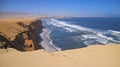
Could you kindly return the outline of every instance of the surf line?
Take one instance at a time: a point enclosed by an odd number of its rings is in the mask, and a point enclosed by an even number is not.
[[[45,28],[44,27],[43,31],[44,32],[39,35],[41,36],[43,40],[40,44],[46,51],[50,52],[61,51],[61,48],[59,48],[55,46],[50,38],[50,35],[51,31]]]

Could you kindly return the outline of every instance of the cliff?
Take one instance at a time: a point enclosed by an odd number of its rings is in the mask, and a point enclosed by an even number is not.
[[[43,48],[38,44],[42,39],[37,35],[42,32],[41,29],[43,28],[42,23],[42,21],[37,19],[33,19],[34,18],[30,19],[0,19],[0,28],[1,26],[0,31],[0,47],[3,48],[4,48],[6,44],[6,47],[12,47],[18,50],[23,51],[29,51],[38,49]],[[38,43],[38,38],[38,36],[40,40]]]
[[[39,34],[42,33],[43,26],[42,25],[42,21],[41,20],[37,20],[33,22],[30,24],[29,32],[30,30],[31,34],[30,36],[33,35],[32,38],[33,41],[35,45],[35,49],[39,49],[43,47],[39,46],[39,44],[42,40]]]
[[[0,49],[0,67],[120,67],[120,44],[114,45],[113,44],[109,45],[94,45],[83,48],[74,49],[70,50],[61,51],[57,52],[54,52],[50,53],[42,49],[34,51],[32,51],[30,50],[33,50],[38,49],[39,45],[38,44],[41,40],[41,39],[38,34],[42,32],[41,28],[42,29],[43,28],[41,20],[33,19],[20,19],[22,20],[16,19],[9,19],[5,20],[0,20],[0,44],[1,48],[4,48],[1,46],[7,44],[8,46],[6,47],[12,47],[16,48],[14,49],[10,48],[8,48],[8,52],[4,51],[6,50],[4,49]],[[19,52],[21,51],[31,51],[31,52]],[[40,41],[39,41],[35,39],[39,39]],[[19,50],[21,50],[20,51],[16,51]],[[32,48],[31,46],[32,44]]]

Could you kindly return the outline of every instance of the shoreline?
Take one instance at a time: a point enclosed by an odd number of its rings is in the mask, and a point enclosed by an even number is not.
[[[53,45],[53,44],[49,36],[49,34],[52,32],[46,28],[43,28],[42,31],[44,31],[40,34],[39,34],[43,40],[41,41],[42,42],[38,44],[42,44],[41,45],[46,51],[51,52],[60,51],[62,50],[57,49],[57,47]]]
[[[49,33],[50,35],[51,31],[46,28],[40,28],[38,24],[36,23],[35,23],[36,30],[32,30],[32,31],[37,33],[32,34],[35,38],[37,41],[38,36],[44,39],[43,42],[41,39],[41,43],[38,44],[41,45],[41,44],[45,47],[49,48],[48,50],[52,51],[51,52],[51,53],[48,51],[44,49],[46,48],[32,51],[24,52],[17,51],[16,49],[8,48],[8,52],[7,53],[5,49],[0,49],[0,67],[34,67],[32,66],[37,67],[120,67],[120,44],[116,45],[111,44],[107,45],[93,45],[83,48],[74,49],[66,50],[58,52],[56,48],[55,50],[55,46],[52,46],[50,43]],[[3,34],[7,34],[8,36],[8,32],[10,35],[12,31],[13,32],[17,31],[22,33],[22,32],[15,29],[19,27],[16,23],[14,23],[5,23],[7,24],[6,28],[4,25],[3,28],[4,30],[8,30]],[[14,25],[15,27],[9,30],[12,30],[9,32],[8,26],[10,26],[10,24],[11,24],[12,28]],[[17,41],[16,46],[20,45]],[[31,27],[35,29],[33,26],[34,24]],[[23,33],[25,31],[24,29]],[[15,33],[14,36],[16,36]],[[17,40],[20,41],[20,39]],[[1,30],[2,26],[0,29]],[[23,23],[25,23],[24,21]],[[36,34],[38,35],[35,35]]]

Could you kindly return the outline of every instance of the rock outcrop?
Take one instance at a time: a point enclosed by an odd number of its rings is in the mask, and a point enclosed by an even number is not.
[[[26,29],[24,30],[19,31],[17,35],[13,35],[15,36],[13,40],[11,37],[9,38],[7,38],[7,36],[0,35],[0,40],[1,48],[4,48],[5,46],[5,45],[8,46],[6,47],[11,46],[16,49],[20,51],[30,51],[40,49],[42,48],[40,44],[38,43],[41,42],[42,39],[41,38],[39,35],[42,31],[43,26],[42,25],[42,21],[40,20],[36,20],[32,21],[28,24],[29,23],[25,24],[25,22],[20,22],[22,21],[13,23],[19,25],[17,26],[24,28],[22,29]],[[9,30],[8,32],[10,33]],[[7,28],[6,30],[8,30]],[[13,28],[12,30],[14,30]],[[0,32],[2,32],[1,30]],[[10,40],[11,38],[12,40]],[[6,44],[7,43],[7,45]]]

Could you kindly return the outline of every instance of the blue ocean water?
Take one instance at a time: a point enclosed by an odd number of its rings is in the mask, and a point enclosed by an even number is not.
[[[49,34],[52,44],[58,48],[62,49],[60,50],[72,49],[85,47],[89,45],[93,45],[100,44],[102,45],[107,44],[119,44],[120,42],[120,18],[110,17],[109,18],[107,17],[97,18],[99,17],[95,18],[96,17],[92,18],[84,17],[85,18],[80,17],[82,18],[55,18],[43,19],[43,25],[52,32]]]

